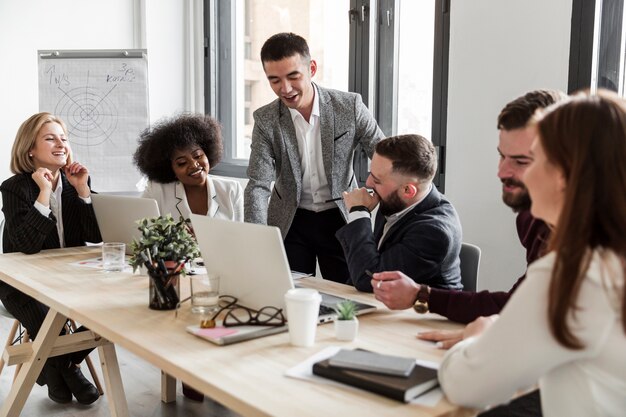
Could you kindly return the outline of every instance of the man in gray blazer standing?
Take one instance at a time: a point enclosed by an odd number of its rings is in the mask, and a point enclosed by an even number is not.
[[[317,70],[317,63],[311,59],[306,39],[292,33],[280,33],[268,38],[261,50],[261,59],[266,76],[278,99],[254,112],[254,125],[248,171],[249,181],[244,194],[244,221],[280,227],[291,269],[300,272],[314,274],[317,258],[323,278],[339,282],[348,282],[349,274],[342,248],[335,237],[335,232],[346,223],[347,212],[341,197],[343,192],[357,187],[352,164],[355,147],[360,144],[371,159],[376,143],[385,136],[358,94],[322,88],[311,81]]]

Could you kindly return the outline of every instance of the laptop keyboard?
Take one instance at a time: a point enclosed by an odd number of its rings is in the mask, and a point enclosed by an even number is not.
[[[336,314],[336,311],[332,308],[324,305],[320,305],[319,310],[319,315],[322,316],[332,314]]]

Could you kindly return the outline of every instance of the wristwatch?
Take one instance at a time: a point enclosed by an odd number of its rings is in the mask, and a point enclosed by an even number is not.
[[[422,314],[429,312],[428,299],[429,301],[430,288],[426,285],[421,285],[417,295],[416,301],[414,303],[413,308],[417,313]]]
[[[362,205],[358,205],[350,208],[349,212],[352,213],[358,211],[364,211],[368,213],[370,213],[370,211],[366,206]]]

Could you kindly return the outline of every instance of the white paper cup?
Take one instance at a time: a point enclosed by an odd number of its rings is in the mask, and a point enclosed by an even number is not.
[[[119,272],[123,270],[125,266],[125,243],[111,242],[109,243],[104,243],[102,247],[102,255],[103,267],[106,272]]]
[[[290,339],[291,344],[295,346],[308,347],[314,345],[319,312],[319,308],[321,300],[321,296],[318,291],[313,289],[298,288],[289,290],[285,295],[285,299],[286,309]]]

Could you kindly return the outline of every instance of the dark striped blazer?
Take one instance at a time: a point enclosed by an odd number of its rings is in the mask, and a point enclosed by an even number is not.
[[[45,249],[59,248],[60,244],[56,226],[56,220],[52,214],[47,217],[42,215],[34,206],[40,190],[30,174],[17,174],[3,182],[0,186],[2,197],[2,209],[5,219],[5,223],[3,235],[3,249],[4,253],[21,252],[28,254],[36,253]],[[65,174],[61,171],[62,191],[62,211],[65,243],[65,247],[82,246],[87,242],[92,242],[96,243],[102,241],[92,205],[84,202],[79,196],[75,188],[67,181]],[[7,296],[14,289],[0,281],[0,298]]]

